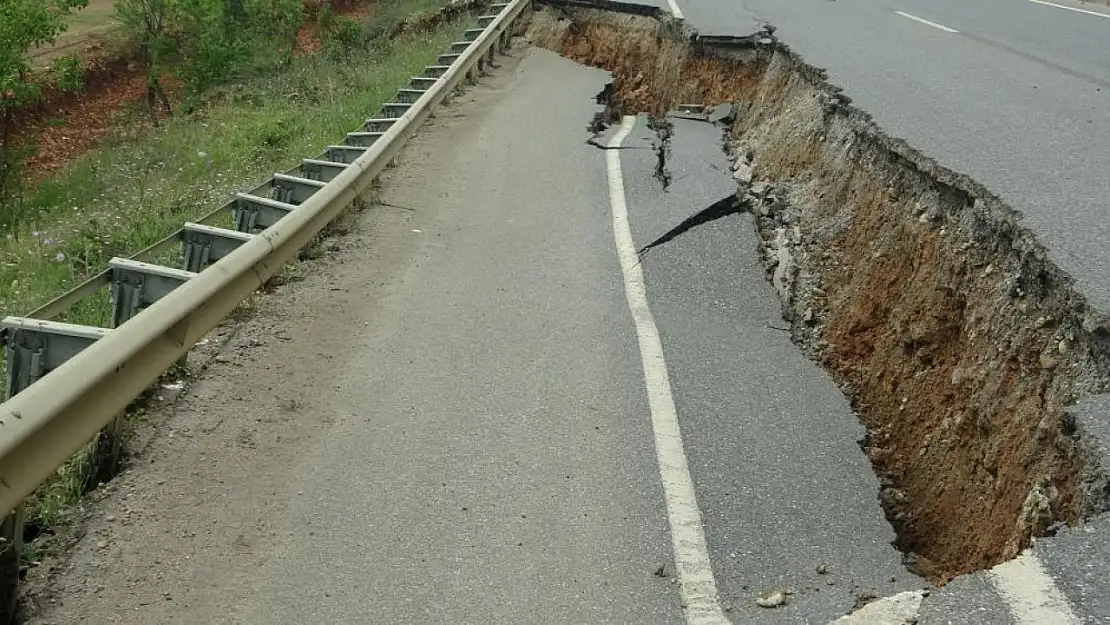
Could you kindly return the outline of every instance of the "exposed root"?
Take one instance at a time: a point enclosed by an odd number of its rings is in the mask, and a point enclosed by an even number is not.
[[[824,76],[765,33],[748,39],[700,40],[669,19],[577,9],[543,11],[534,18],[533,40],[578,61],[610,70],[616,82],[608,100],[624,113],[643,112],[658,116],[682,102],[734,103],[726,118],[741,192],[756,219],[771,280],[781,295],[794,340],[837,377],[869,432],[863,445],[884,485],[879,496],[912,568],[938,581],[1007,560],[1059,521],[1072,522],[1108,508],[1110,489],[1085,431],[1064,409],[1079,398],[1110,389],[1110,333],[1104,317],[1089,308],[1068,277],[1048,261],[1043,247],[1016,221],[1014,212],[974,181],[943,168],[901,142],[889,138],[826,82]],[[683,224],[640,252],[663,243],[698,223]],[[722,205],[695,216],[693,223],[736,208]]]

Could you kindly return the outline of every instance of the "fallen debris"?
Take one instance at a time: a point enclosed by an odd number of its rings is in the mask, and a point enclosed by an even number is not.
[[[760,607],[765,608],[775,608],[786,604],[788,592],[782,589],[775,589],[763,593],[758,596],[755,603]]]

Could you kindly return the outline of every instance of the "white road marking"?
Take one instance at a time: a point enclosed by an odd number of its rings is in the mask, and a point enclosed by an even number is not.
[[[895,11],[895,13],[904,17],[949,33],[958,33],[959,31],[937,23],[900,11]]]
[[[1057,8],[1105,18],[1110,18],[1110,14],[1101,12],[1083,9],[1054,3],[1043,0],[1029,0],[1034,3]]]
[[[675,0],[667,0],[672,13],[673,17],[680,20],[684,19],[684,16],[680,8]]]
[[[885,597],[869,603],[861,609],[832,621],[829,625],[911,625],[917,622],[924,591],[907,591],[891,596]]]
[[[649,403],[657,458],[663,486],[677,574],[685,610],[685,620],[688,625],[724,625],[729,623],[718,602],[718,595],[692,479],[689,472],[659,333],[648,305],[643,274],[629,225],[622,173],[619,148],[634,126],[637,117],[625,115],[619,130],[609,143],[605,153],[615,241],[625,284],[626,299],[636,328]]]
[[[1018,625],[1080,625],[1081,621],[1074,613],[1066,598],[1035,555],[1027,551],[1013,560],[997,565],[988,571],[988,577],[1005,602]]]

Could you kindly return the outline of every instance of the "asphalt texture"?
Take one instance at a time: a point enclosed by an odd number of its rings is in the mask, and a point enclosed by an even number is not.
[[[1110,533],[1110,515],[1105,514],[1082,526],[1064,529],[1058,536],[1038,542],[1033,551],[1042,561],[1060,588],[1075,607],[1078,615],[1087,623],[1110,623],[1110,584],[1107,580],[1110,557],[1110,550],[1106,547]]]
[[[923,599],[918,616],[918,625],[1019,625],[1012,617],[1008,608],[998,595],[984,573],[976,573],[954,579],[941,590],[932,592]]]
[[[834,383],[791,344],[776,293],[765,277],[751,215],[733,213],[692,228],[641,253],[650,304],[663,339],[677,410],[706,528],[711,557],[722,598],[736,623],[824,623],[850,611],[861,594],[888,595],[925,586],[923,581],[907,572],[891,542],[895,537],[877,502],[878,482],[857,442],[865,433]],[[721,149],[722,130],[706,122],[672,119],[673,135],[666,147],[665,176],[657,175],[659,137],[641,117],[621,154],[632,230],[638,249],[652,244],[685,220],[737,192],[727,159]],[[793,590],[787,606],[774,610],[759,608],[753,600],[757,594],[777,588]]]
[[[255,591],[236,617],[247,623],[367,622],[420,623],[682,623],[679,589],[667,572],[674,568],[637,346],[612,239],[604,164],[599,151],[585,144],[586,128],[608,76],[550,54],[533,53],[518,67],[513,87],[484,110],[435,139],[430,157],[412,166],[414,178],[384,190],[386,202],[441,215],[417,233],[431,241],[367,331],[351,336],[358,348],[326,378],[337,389],[330,410],[344,416],[300,463],[294,490],[312,495],[293,500],[288,519],[314,529],[315,538],[280,545],[257,576]]]
[[[828,70],[830,80],[891,135],[899,137],[947,167],[976,179],[1022,214],[1022,223],[1036,234],[1054,262],[1075,279],[1077,287],[1099,311],[1110,314],[1110,221],[1106,219],[1110,190],[1110,46],[1110,9],[1101,5],[1060,0],[1055,3],[1101,14],[1092,15],[1024,0],[800,0],[676,1],[687,22],[704,35],[747,35],[769,23],[778,37],[811,64]],[[1110,623],[1110,608],[1102,598],[1110,595],[1110,527],[1105,516],[1080,529],[1039,541],[1035,551],[1085,623]],[[922,604],[922,623],[1004,623],[1008,620],[988,582],[977,575],[932,594]],[[1104,458],[1110,455],[1110,422],[1104,398],[1094,398],[1075,410],[1087,431],[1101,440]],[[666,8],[665,0],[645,2]],[[903,14],[947,28],[937,28]]]
[[[384,202],[439,216],[413,233],[429,242],[364,328],[331,328],[347,335],[351,350],[317,377],[336,390],[324,407],[334,423],[293,467],[288,506],[277,527],[311,529],[311,539],[279,541],[251,577],[250,593],[230,620],[247,623],[372,622],[424,623],[681,623],[683,616],[640,356],[614,243],[603,150],[585,142],[606,75],[539,50],[528,52],[501,97],[429,136],[423,157],[384,189]],[[739,622],[825,623],[849,611],[861,592],[884,594],[924,585],[903,569],[876,497],[878,484],[857,442],[863,432],[834,384],[798,353],[776,323],[780,311],[762,270],[750,218],[737,215],[690,230],[644,256],[648,295],[658,321],[723,607]],[[720,131],[707,123],[677,122],[671,147],[671,189],[665,192],[656,174],[655,134],[641,120],[622,151],[630,216],[637,246],[645,246],[694,213],[736,191],[720,147]],[[758,608],[758,594],[780,588],[791,591],[785,607]]]
[[[455,131],[434,135],[429,158],[413,168],[411,183],[386,187],[385,201],[441,215],[418,234],[432,241],[366,330],[351,332],[351,356],[328,373],[335,423],[297,466],[289,510],[283,523],[312,528],[312,540],[282,542],[269,555],[233,620],[246,623],[358,622],[370,613],[381,623],[679,623],[683,618],[640,358],[614,244],[603,151],[585,141],[606,76],[542,51],[531,51],[519,66],[511,89]],[[760,265],[750,218],[736,215],[689,231],[644,255],[648,296],[657,316],[723,607],[740,622],[825,623],[849,611],[862,591],[887,594],[924,584],[903,569],[876,498],[878,484],[857,442],[863,432],[834,384],[775,328],[780,309]],[[671,147],[671,189],[665,192],[656,174],[655,133],[641,120],[622,151],[630,217],[637,246],[645,246],[702,208],[736,192],[715,128],[707,123],[677,122]],[[780,588],[792,591],[786,606],[771,610],[755,605],[758,594]]]

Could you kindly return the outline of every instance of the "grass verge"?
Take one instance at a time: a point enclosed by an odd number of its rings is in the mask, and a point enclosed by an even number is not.
[[[391,40],[386,35],[408,16],[441,8],[443,0],[398,0],[372,4],[362,27],[367,36],[362,46],[323,46],[323,51],[296,58],[287,67],[208,91],[193,114],[173,119],[159,129],[129,134],[127,122],[142,115],[137,109],[124,115],[117,135],[55,175],[43,180],[27,198],[30,218],[0,241],[0,310],[5,315],[24,314],[102,268],[112,256],[122,256],[152,244],[192,219],[224,203],[231,195],[319,151],[356,127],[457,37],[462,26],[458,20],[445,22],[424,33],[407,33]],[[27,501],[27,526],[40,531],[60,521],[82,494],[88,465],[82,453],[65,465]],[[106,298],[91,298],[67,313],[65,322],[107,326]]]

